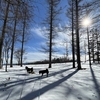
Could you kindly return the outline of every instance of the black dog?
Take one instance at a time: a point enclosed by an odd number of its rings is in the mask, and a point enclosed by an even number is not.
[[[33,68],[28,68],[26,65],[25,69],[26,69],[28,73],[33,73]]]
[[[48,76],[49,70],[47,69],[45,70],[41,70],[40,69],[39,74],[42,74],[42,77],[45,72],[47,74],[47,78]]]

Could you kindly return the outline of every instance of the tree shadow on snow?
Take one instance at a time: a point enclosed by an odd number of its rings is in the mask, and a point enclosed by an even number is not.
[[[65,72],[72,69],[73,68],[67,68],[69,69],[65,69],[55,72],[53,72],[49,73],[48,77],[54,76],[61,73]]]
[[[50,90],[54,88],[63,82],[68,80],[70,78],[79,71],[77,70],[75,70],[75,71],[69,74],[61,79],[60,78],[57,82],[56,80],[55,82],[48,85],[37,90],[32,92],[21,98],[21,100],[32,100],[37,97],[41,97],[39,96]]]
[[[24,81],[25,83],[25,84],[33,82],[40,80],[41,76],[39,75],[40,76],[36,76],[28,78],[23,79],[17,78],[16,80],[9,82],[11,81],[7,82],[7,89],[8,89],[12,87],[17,86],[23,84]],[[51,71],[48,77],[54,76],[60,73],[62,73],[67,71],[73,68],[69,68],[67,69],[61,70],[56,72],[52,72],[51,74]],[[19,77],[22,76],[27,77],[29,75],[27,74],[22,74],[18,73],[20,74],[15,74],[18,75]],[[0,84],[0,90],[1,92],[4,88],[4,83]],[[46,78],[46,75],[45,75],[41,78]],[[34,75],[34,74],[33,73],[33,75]]]
[[[98,100],[100,100],[100,87],[97,80],[93,70],[91,66],[90,68],[93,80],[97,94],[99,98]]]

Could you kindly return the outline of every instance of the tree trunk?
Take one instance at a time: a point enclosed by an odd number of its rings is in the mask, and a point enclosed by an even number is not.
[[[11,67],[13,67],[13,54],[14,50],[15,38],[16,31],[17,19],[18,9],[18,5],[17,5],[15,18],[14,27],[12,39],[12,42],[11,53],[10,66]]]
[[[2,53],[3,43],[5,35],[6,24],[7,22],[8,14],[9,10],[10,0],[9,0],[7,6],[5,14],[4,22],[2,32],[0,42],[0,68],[2,68]]]
[[[24,17],[23,29],[22,39],[22,43],[21,54],[21,66],[22,68],[23,58],[23,52],[24,48],[23,50],[24,46],[24,42],[25,30],[25,26],[26,22],[25,21],[26,19]]]
[[[78,11],[79,13],[78,4],[78,0],[76,0],[76,31],[77,39],[76,37],[77,41],[77,63],[78,67],[77,65],[78,69],[79,71],[81,68],[80,53],[80,44],[79,31],[79,16]]]
[[[74,42],[74,35],[73,31],[74,27],[73,26],[74,25],[73,18],[74,20],[73,15],[73,9],[74,11],[73,6],[73,0],[72,0],[72,52],[73,64],[73,68],[75,68],[75,55]]]
[[[11,53],[10,66],[11,67],[13,67],[13,57],[14,47],[15,41],[15,37],[16,25],[16,21],[15,19],[14,30],[12,38],[12,42]]]
[[[52,66],[51,62],[52,58],[52,30],[53,32],[52,26],[52,22],[53,18],[52,20],[53,14],[52,16],[53,12],[53,8],[52,4],[53,6],[53,1],[51,0],[52,1],[51,4],[52,2],[51,6],[51,10],[50,14],[51,12],[50,21],[50,43],[49,56],[49,68],[53,67]]]
[[[88,48],[89,60],[89,64],[91,68],[91,62],[90,49],[90,44],[89,39],[89,35],[88,26],[87,28],[87,32],[88,44]]]

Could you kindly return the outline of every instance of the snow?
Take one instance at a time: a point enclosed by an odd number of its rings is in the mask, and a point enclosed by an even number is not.
[[[88,63],[82,63],[82,68],[87,68],[84,70],[77,70],[77,68],[73,69],[72,67],[72,63],[64,63],[62,64],[53,64],[52,68],[49,69],[49,76],[43,75],[43,77],[40,77],[42,76],[38,74],[39,70],[44,69],[48,67],[48,65],[26,65],[29,67],[33,67],[35,74],[28,74],[25,69],[25,66],[21,67],[17,66],[15,66],[12,68],[11,69],[8,65],[8,72],[5,72],[4,68],[2,69],[0,69],[0,100],[100,100],[100,65],[98,64],[92,64],[92,67],[89,67]]]

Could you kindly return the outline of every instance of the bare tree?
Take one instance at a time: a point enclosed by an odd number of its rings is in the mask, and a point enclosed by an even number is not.
[[[20,40],[21,42],[22,49],[22,53],[21,53],[23,57],[23,53],[24,47],[23,47],[25,40],[25,34],[27,33],[26,30],[26,26],[28,30],[29,26],[30,20],[33,16],[32,17],[33,13],[33,0],[0,0],[0,24],[1,22],[0,29],[0,69],[2,66],[2,50],[4,43],[3,44],[5,37],[5,33],[7,33],[6,30],[10,30],[11,34],[10,34],[12,38],[11,41],[12,39],[11,45],[12,43],[11,50],[11,54],[10,65],[12,68],[13,62],[13,54],[15,46],[16,40]],[[22,56],[21,60],[23,58]],[[23,32],[23,36],[22,34]]]
[[[6,33],[5,35],[4,46],[4,56],[6,63],[5,71],[7,72],[7,68],[9,56],[9,51],[11,48],[11,40],[10,33]]]
[[[18,49],[14,52],[15,59],[17,60],[18,65],[21,65],[21,53],[22,49],[20,48]],[[25,54],[25,50],[24,49],[23,54]],[[25,57],[24,59],[26,59]]]
[[[29,27],[29,22],[30,24],[32,20],[31,19],[33,18],[33,14],[30,14],[33,12],[34,6],[32,5],[31,7],[30,4],[34,2],[32,1],[27,1],[25,2],[24,2],[22,6],[23,6],[22,12],[23,12],[21,16],[22,16],[23,20],[22,18],[22,32],[21,45],[21,66],[22,68],[23,61],[24,47],[24,45],[27,40],[28,35],[29,35],[27,31]]]
[[[13,55],[15,42],[16,30],[18,19],[18,8],[20,4],[19,0],[16,2],[14,3],[16,3],[14,7],[15,8],[14,13],[14,24],[13,31],[12,40],[11,53],[10,66],[10,67],[14,67],[12,66],[13,62]]]
[[[21,52],[21,65],[22,67],[23,57],[23,53],[24,47],[25,37],[26,35],[25,34],[27,33],[26,28],[28,29],[29,27],[28,28],[31,18],[33,17],[31,13],[32,13],[33,7],[34,6],[29,5],[33,3],[34,2],[30,0],[30,1],[25,0],[25,1],[16,0],[18,1],[14,2],[15,3],[15,7],[13,8],[15,8],[14,13],[14,26],[12,38],[12,43],[11,56],[10,65],[12,68],[13,59],[13,55],[15,42],[16,38],[17,38],[17,39],[21,44],[21,49],[22,47]],[[27,37],[28,37],[29,34],[27,34]]]
[[[81,69],[81,65],[80,54],[80,43],[79,30],[79,1],[81,0],[77,1],[79,0],[76,0],[76,34],[77,38],[76,36],[77,42],[76,40],[77,46],[77,61],[78,67],[77,65],[79,71]]]
[[[68,2],[70,6],[71,7],[67,9],[67,16],[71,21],[70,20],[71,24],[72,40],[72,54],[73,64],[73,68],[75,68],[75,32],[74,34],[75,27],[75,19],[76,15],[75,14],[75,8],[74,10],[75,6],[75,0],[70,0],[72,1],[69,0]]]
[[[46,0],[47,5],[47,9],[46,18],[44,21],[44,23],[46,28],[45,32],[46,30],[46,32],[45,36],[47,40],[46,44],[48,45],[44,47],[42,47],[43,51],[44,51],[48,53],[49,53],[49,68],[53,67],[52,66],[51,63],[52,57],[52,53],[56,50],[53,49],[54,43],[55,45],[54,40],[57,35],[57,33],[56,29],[58,26],[59,19],[58,16],[61,12],[60,13],[61,10],[58,6],[60,2],[60,0]]]
[[[5,12],[3,25],[0,39],[0,68],[2,68],[2,53],[3,45],[5,34],[6,27],[7,21],[9,10],[10,4],[10,0],[8,0],[4,2],[8,5],[4,7],[6,7]]]

